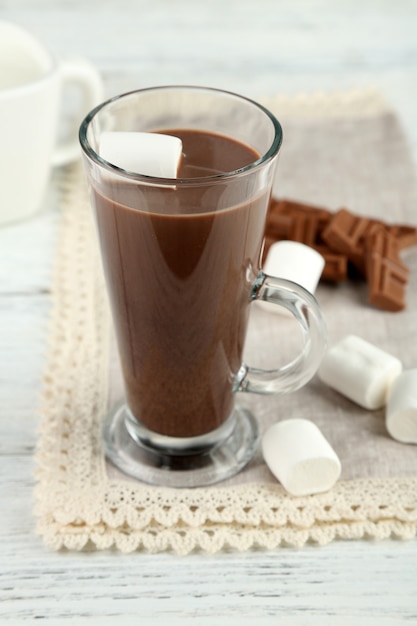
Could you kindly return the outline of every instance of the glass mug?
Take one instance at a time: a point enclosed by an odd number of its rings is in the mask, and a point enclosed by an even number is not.
[[[94,211],[125,388],[125,401],[110,412],[104,424],[105,452],[110,461],[126,473],[148,483],[177,487],[193,487],[211,484],[232,476],[249,463],[259,440],[256,420],[248,411],[235,404],[236,391],[269,394],[291,392],[303,386],[317,370],[324,351],[326,330],[316,298],[297,284],[265,275],[260,267],[265,222],[282,134],[280,123],[269,111],[255,102],[235,94],[210,88],[169,86],[144,89],[118,96],[96,107],[81,124],[80,138]],[[300,355],[284,367],[268,371],[253,368],[241,362],[251,301],[264,300],[287,308],[301,326],[304,342]],[[100,135],[108,131],[160,132],[182,137],[183,155],[177,179],[158,178],[122,169],[100,157]]]

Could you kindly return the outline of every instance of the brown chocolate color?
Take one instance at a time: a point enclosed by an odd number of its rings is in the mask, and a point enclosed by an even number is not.
[[[369,284],[369,301],[373,306],[390,311],[398,311],[404,309],[407,282],[409,271],[399,257],[399,253],[402,249],[417,244],[417,228],[409,225],[399,224],[390,224],[371,218],[356,215],[344,207],[334,214],[324,208],[291,200],[272,198],[266,223],[264,257],[273,243],[279,240],[288,239],[301,242],[314,248],[325,258],[325,264],[321,278],[331,282],[338,282],[353,276],[366,279]]]
[[[365,274],[364,247],[364,241],[369,225],[369,219],[355,215],[343,207],[336,213],[322,233],[321,235],[323,239],[331,249],[346,256],[361,273]]]
[[[411,226],[398,224],[395,224],[388,227],[389,233],[394,236],[398,244],[400,250],[412,246],[417,245],[417,228]]]
[[[322,233],[332,218],[331,212],[324,208],[286,199],[280,200],[272,199],[269,209],[266,226],[265,236],[264,260],[271,245],[277,240],[290,240],[299,242],[314,248],[325,258],[325,264],[322,274],[322,279],[334,282],[345,280],[347,276],[347,267],[348,261],[346,255],[338,253],[325,244],[321,236]]]
[[[330,218],[330,214],[327,210],[320,208],[289,200],[272,201],[270,207],[268,214],[266,228],[267,234],[273,234],[281,239],[285,238],[312,246],[317,243],[320,233]]]
[[[252,282],[259,268],[260,252],[269,198],[265,193],[248,201],[245,180],[215,185],[207,178],[206,183],[164,188],[133,183],[111,184],[93,192],[100,242],[124,377],[127,403],[136,419],[154,432],[175,437],[201,436],[221,425],[233,410],[233,378],[241,366]],[[236,170],[260,157],[254,150],[232,139],[198,131],[175,129],[168,132],[182,138],[184,153],[178,178],[189,178]]]
[[[404,309],[405,305],[405,292],[409,274],[409,270],[401,261],[399,257],[399,247],[396,237],[381,227],[376,226],[366,238],[366,262],[369,291],[369,302],[375,307],[394,312]]]
[[[314,249],[322,255],[325,260],[325,264],[323,270],[321,278],[324,280],[331,282],[341,282],[346,280],[348,276],[348,260],[346,256],[335,252],[327,246],[323,245],[314,245]]]

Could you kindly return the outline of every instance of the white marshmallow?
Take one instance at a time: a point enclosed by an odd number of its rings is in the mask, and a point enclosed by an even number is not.
[[[182,141],[177,137],[158,133],[134,132],[111,132],[105,131],[100,135],[99,154],[103,159],[125,170],[143,175],[164,178],[176,178],[182,152]]]
[[[323,256],[311,247],[301,243],[293,241],[278,241],[270,246],[264,265],[264,272],[269,275],[278,278],[287,279],[299,284],[312,294],[314,294],[325,264],[325,260]]]
[[[332,488],[339,478],[341,473],[341,463],[335,452],[316,425],[308,419],[287,419],[275,424],[266,431],[262,439],[262,448],[264,459],[270,470],[289,493],[295,496],[304,496],[327,491]]]
[[[403,443],[412,443],[417,444],[417,369],[405,371],[399,375],[392,384],[388,397],[386,412],[386,426],[389,433],[393,438]]]
[[[324,257],[312,248],[299,242],[282,240],[272,244],[268,251],[263,268],[264,273],[275,278],[280,278],[292,281],[300,285],[312,294],[314,294],[324,267],[325,261]],[[261,301],[255,301],[254,305],[270,313],[286,316],[292,315],[288,310],[281,306],[275,306],[269,302]]]
[[[380,408],[386,404],[388,392],[392,381],[402,372],[402,364],[400,360],[361,338],[350,334],[328,350],[324,357],[318,372],[319,378],[329,386],[364,408],[372,410]]]

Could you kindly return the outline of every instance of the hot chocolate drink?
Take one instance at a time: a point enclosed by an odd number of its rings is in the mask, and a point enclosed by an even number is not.
[[[252,283],[258,271],[266,213],[269,198],[267,194],[255,196],[240,174],[234,185],[229,175],[225,184],[217,174],[235,171],[255,161],[260,156],[253,149],[231,138],[202,131],[177,129],[163,132],[181,137],[183,144],[183,156],[178,175],[182,183],[162,186],[122,181],[103,182],[92,187],[100,241],[126,388],[126,399],[129,409],[138,422],[154,432],[175,437],[192,437],[208,433],[224,423],[233,410],[233,379],[241,365]]]

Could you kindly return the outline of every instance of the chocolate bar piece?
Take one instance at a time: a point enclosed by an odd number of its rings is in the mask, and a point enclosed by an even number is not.
[[[399,252],[408,246],[417,245],[417,227],[401,224],[388,224],[380,220],[356,215],[344,207],[335,213],[320,207],[285,199],[280,200],[272,198],[266,224],[265,237],[264,258],[273,242],[285,239],[296,241],[314,247],[326,260],[321,279],[334,282],[345,280],[354,270],[358,270],[361,277],[366,279],[369,285],[369,302],[376,307],[391,311],[398,311],[405,307],[405,293],[409,271],[399,257]]]
[[[346,255],[349,259],[361,273],[365,274],[364,246],[364,242],[370,223],[369,219],[355,215],[346,209],[342,208],[336,213],[322,233],[322,238],[332,250]]]
[[[345,280],[347,274],[347,260],[345,256],[338,255],[322,242],[320,234],[331,218],[331,212],[322,208],[288,200],[278,200],[272,199],[266,223],[265,256],[272,242],[285,239],[299,242],[314,248],[322,254],[326,262],[322,275],[322,279],[333,281]]]
[[[315,245],[314,249],[320,253],[325,259],[325,263],[322,274],[322,279],[331,282],[340,282],[346,280],[348,275],[348,260],[346,256],[332,251],[328,246],[322,245]]]
[[[388,230],[396,239],[398,243],[400,250],[417,244],[417,228],[411,226],[398,224],[399,225],[393,225],[387,226]]]
[[[369,302],[375,307],[394,312],[399,311],[405,308],[405,294],[409,273],[407,266],[403,264],[399,257],[399,245],[395,236],[382,227],[375,227],[366,238],[366,259],[367,277],[369,288]]]
[[[320,207],[312,206],[303,203],[287,200],[282,200],[275,203],[271,208],[271,215],[279,216],[282,221],[286,218],[291,218],[291,223],[288,235],[290,239],[311,246],[319,242],[321,232],[332,216],[329,211]]]

